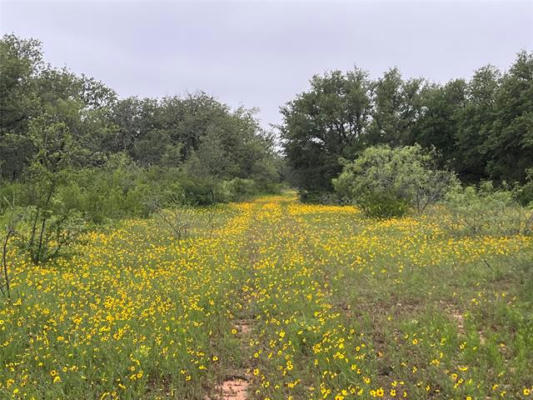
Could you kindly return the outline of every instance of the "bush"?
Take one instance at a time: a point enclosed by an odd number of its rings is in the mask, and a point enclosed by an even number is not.
[[[61,180],[56,186],[51,200],[55,204],[60,204],[64,212],[75,213],[89,223],[102,224],[110,220],[128,217],[146,217],[163,208],[171,208],[185,205],[204,206],[221,202],[240,201],[257,194],[266,187],[260,186],[252,179],[236,178],[224,181],[213,177],[206,176],[202,177],[190,176],[182,169],[174,167],[167,168],[157,167],[141,168],[125,154],[115,154],[103,166],[63,171]],[[5,205],[13,203],[21,207],[32,206],[35,201],[35,191],[28,181],[18,183],[3,183],[0,187],[0,216],[5,210]],[[273,183],[272,187],[279,190]]]
[[[198,205],[203,206],[215,204],[217,201],[215,196],[216,188],[215,182],[212,179],[195,177],[194,179],[186,177],[184,177],[181,182],[184,192],[184,203],[188,205]]]
[[[237,178],[233,178],[235,179],[223,181],[216,185],[215,194],[215,199],[219,202],[241,201],[254,195],[258,194],[258,186],[254,180],[249,179]]]
[[[516,187],[514,193],[515,198],[520,204],[524,206],[528,206],[529,208],[533,208],[533,169],[529,169],[527,172],[527,177],[526,182],[524,185]]]
[[[505,190],[496,190],[490,182],[484,182],[477,187],[471,186],[464,188],[458,188],[448,193],[446,200],[447,207],[451,214],[451,218],[447,225],[449,230],[456,234],[477,235],[492,235],[496,236],[522,234],[531,234],[533,230],[533,211],[523,208],[513,197],[513,193]]]
[[[424,211],[428,205],[441,200],[450,189],[458,185],[458,181],[453,172],[438,170],[434,167],[433,153],[424,151],[419,145],[394,148],[384,146],[370,147],[364,150],[354,162],[345,162],[343,170],[339,177],[332,180],[336,192],[344,202],[356,203],[373,216],[378,217],[397,216],[405,214],[409,206],[414,208],[420,213]],[[377,205],[372,205],[370,201],[376,201]]]
[[[338,195],[334,193],[315,191],[307,191],[303,190],[299,192],[299,198],[302,203],[317,204],[340,204],[341,200]]]
[[[156,188],[158,181],[147,176],[147,172],[140,168],[127,157],[120,156],[111,158],[103,168],[89,168],[73,171],[68,182],[57,189],[57,198],[64,204],[66,208],[79,211],[87,221],[98,224],[110,219],[124,218],[128,216],[135,217],[141,217],[148,216],[152,210],[152,205],[155,201],[155,195],[162,195]]]
[[[409,208],[409,203],[405,200],[390,194],[384,193],[369,193],[359,198],[358,204],[362,211],[368,216],[374,218],[387,218],[400,217],[405,215]]]
[[[251,179],[235,178],[229,181],[229,185],[232,195],[232,201],[239,201],[250,197],[258,193],[256,183]]]

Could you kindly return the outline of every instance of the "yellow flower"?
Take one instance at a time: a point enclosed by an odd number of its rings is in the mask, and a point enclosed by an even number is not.
[[[293,365],[291,361],[289,361],[291,360],[287,361],[287,365],[286,366],[287,370],[289,370],[289,371],[293,369]]]

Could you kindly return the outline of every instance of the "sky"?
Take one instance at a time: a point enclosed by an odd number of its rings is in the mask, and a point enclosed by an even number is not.
[[[40,39],[46,61],[57,67],[65,66],[74,72],[96,78],[115,90],[121,96],[158,97],[179,95],[202,90],[232,107],[259,108],[257,116],[265,128],[282,121],[278,108],[309,87],[309,79],[314,75],[337,69],[345,71],[357,66],[376,78],[392,67],[397,66],[405,78],[422,77],[439,83],[458,77],[470,78],[475,69],[489,63],[506,71],[521,49],[533,51],[533,1],[337,1],[90,1],[86,0],[58,1],[0,0],[0,33],[15,33],[18,37]]]

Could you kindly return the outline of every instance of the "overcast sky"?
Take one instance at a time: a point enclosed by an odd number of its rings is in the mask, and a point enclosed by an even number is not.
[[[470,77],[475,69],[489,63],[506,70],[520,49],[533,50],[533,1],[446,1],[328,2],[288,1],[207,2],[155,1],[0,1],[0,24],[2,33],[12,33],[25,38],[32,37],[42,41],[46,60],[56,67],[66,66],[76,73],[83,73],[103,81],[121,96],[162,97],[203,90],[231,106],[257,107],[263,125],[280,122],[279,107],[307,88],[309,79],[315,74],[334,69],[347,70],[356,65],[376,77],[392,66],[398,66],[405,77],[422,77],[441,82],[458,77]]]

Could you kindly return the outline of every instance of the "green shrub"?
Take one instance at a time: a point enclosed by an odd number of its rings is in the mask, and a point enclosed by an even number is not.
[[[237,178],[228,181],[228,188],[231,194],[232,201],[240,201],[250,197],[258,193],[256,184],[253,180],[249,179]]]
[[[409,206],[415,208],[417,212],[422,212],[431,204],[441,200],[450,189],[458,185],[457,179],[452,172],[439,170],[434,167],[433,153],[424,151],[419,145],[394,148],[384,146],[370,147],[364,150],[354,162],[345,162],[343,170],[339,177],[332,180],[336,192],[343,201],[357,204],[376,217],[386,217],[390,213],[400,215],[404,214]],[[371,200],[378,202],[375,206],[370,204]]]
[[[409,209],[409,203],[405,200],[397,197],[389,193],[368,193],[358,199],[357,203],[363,212],[368,216],[374,218],[387,218],[400,217],[405,215]]]
[[[529,169],[527,172],[527,177],[526,182],[524,185],[516,187],[514,193],[515,198],[520,204],[524,206],[528,206],[529,208],[533,208],[533,169]]]
[[[11,183],[4,182],[0,182],[0,215],[5,213],[10,204],[15,204],[20,205],[23,189],[23,184],[17,182]]]
[[[103,166],[65,171],[63,179],[57,184],[52,200],[67,211],[75,213],[89,223],[102,224],[110,220],[128,217],[146,217],[160,209],[178,207],[185,205],[204,206],[222,202],[240,201],[259,193],[265,186],[260,186],[252,179],[235,178],[230,180],[220,180],[214,177],[188,176],[185,170],[174,167],[140,167],[125,154],[112,155]],[[6,203],[24,207],[34,204],[35,192],[27,182],[5,183],[0,186],[0,215],[5,211]]]
[[[477,235],[492,235],[496,236],[520,234],[531,234],[533,230],[533,211],[525,209],[513,198],[513,193],[506,190],[496,190],[490,182],[484,182],[477,187],[471,186],[463,188],[458,188],[448,193],[445,204],[452,215],[447,225],[449,230],[456,234]],[[442,221],[444,226],[447,221]]]
[[[215,184],[212,179],[195,177],[194,179],[186,177],[184,177],[181,182],[184,192],[184,203],[190,205],[198,205],[202,206],[216,204],[215,191]]]
[[[309,191],[303,190],[299,192],[299,198],[302,203],[315,204],[337,204],[341,203],[341,199],[339,197],[336,193],[323,192],[319,191]]]

